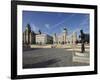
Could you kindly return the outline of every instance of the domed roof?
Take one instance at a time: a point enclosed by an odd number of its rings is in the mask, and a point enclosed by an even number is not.
[[[63,31],[63,32],[67,32],[67,30],[64,26]]]
[[[67,30],[64,26],[64,29],[62,30]]]
[[[26,28],[27,30],[31,30],[30,24],[27,24]]]

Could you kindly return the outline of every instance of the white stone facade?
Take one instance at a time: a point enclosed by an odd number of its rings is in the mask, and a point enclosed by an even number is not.
[[[28,44],[26,45],[30,44],[34,44],[35,42],[35,34],[31,29],[30,25],[28,23],[25,30],[23,33],[23,44]]]
[[[46,34],[37,34],[36,37],[36,44],[48,44],[53,42],[53,38],[50,36]]]
[[[26,44],[75,44],[77,40],[77,33],[75,32],[70,35],[68,35],[68,32],[66,28],[64,28],[61,34],[57,35],[56,33],[52,36],[46,35],[48,34],[41,33],[41,32],[40,30],[38,34],[37,32],[37,34],[32,31],[30,26],[28,23],[25,30],[23,33],[23,43]]]
[[[56,35],[56,32],[53,36],[53,43],[56,44],[75,44],[77,40],[77,33],[75,32],[69,35],[68,34],[67,29],[65,27],[63,31],[60,35]]]

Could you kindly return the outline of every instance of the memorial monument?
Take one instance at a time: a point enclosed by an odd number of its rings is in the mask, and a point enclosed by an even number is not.
[[[73,62],[76,62],[85,63],[89,64],[90,60],[89,56],[89,52],[86,52],[85,49],[85,34],[82,29],[81,31],[80,29],[80,34],[82,35],[79,35],[79,38],[81,38],[80,42],[81,42],[80,48],[81,47],[80,49],[82,50],[80,52],[76,51],[75,52],[73,55]]]
[[[85,39],[85,35],[83,31],[84,30],[80,30],[81,35],[79,36],[81,39],[81,53],[84,53],[85,51],[85,45],[84,47]]]

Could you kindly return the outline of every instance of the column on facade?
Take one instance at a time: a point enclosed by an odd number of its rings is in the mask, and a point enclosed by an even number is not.
[[[75,31],[73,34],[73,44],[76,44],[77,38],[77,33]]]
[[[30,31],[29,37],[30,35],[29,39],[29,43],[32,44],[32,33]]]
[[[56,32],[53,36],[53,43],[56,44],[57,43],[57,39]]]

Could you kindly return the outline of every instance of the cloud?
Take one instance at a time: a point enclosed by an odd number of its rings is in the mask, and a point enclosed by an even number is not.
[[[26,27],[22,27],[23,32],[24,32]]]
[[[85,30],[86,31],[90,30],[89,29],[89,18],[88,17],[86,18],[81,22],[79,26],[80,26],[80,28]]]
[[[71,15],[63,20],[53,25],[54,29],[55,28],[60,25],[64,23],[65,22],[69,21],[71,19],[76,15],[74,14]]]
[[[80,26],[83,26],[88,24],[89,20],[90,19],[86,18],[80,23]]]
[[[89,33],[89,19],[87,15],[81,22],[82,23],[78,24],[78,28],[72,29],[70,27],[69,34],[72,34],[73,32],[77,32],[77,35],[80,35],[80,31],[82,28],[83,32],[88,33]]]
[[[78,26],[79,26],[79,27],[73,30],[72,28],[73,31],[71,32],[78,32],[82,29],[85,30],[89,30],[89,19],[87,15],[81,22]]]
[[[36,26],[34,25],[36,24],[31,24],[31,28],[34,32],[38,32],[39,28]]]
[[[45,26],[48,30],[50,27],[50,25],[49,24],[45,24]]]

